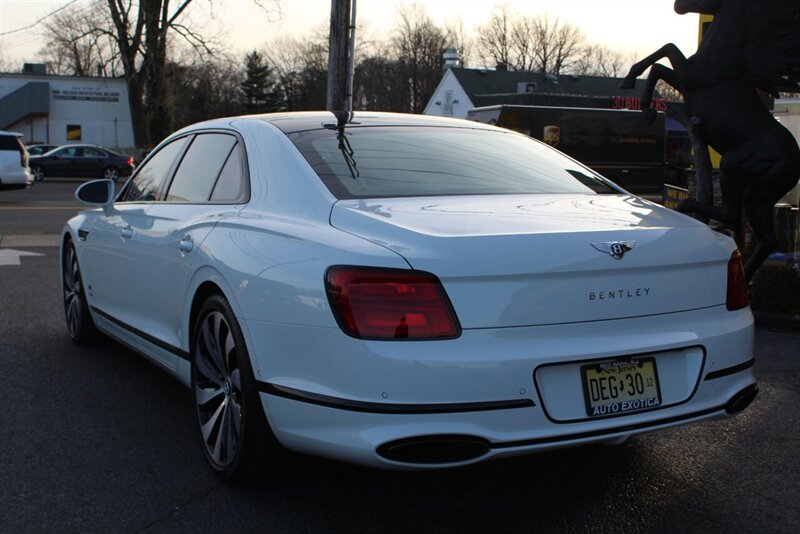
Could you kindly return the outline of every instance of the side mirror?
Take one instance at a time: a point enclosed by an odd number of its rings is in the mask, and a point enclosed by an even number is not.
[[[115,186],[113,181],[109,179],[101,179],[87,182],[81,185],[75,192],[75,198],[83,204],[91,206],[102,207],[106,212],[112,205],[115,198]]]

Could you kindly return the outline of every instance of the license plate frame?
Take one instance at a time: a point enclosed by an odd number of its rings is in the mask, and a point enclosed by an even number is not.
[[[662,405],[659,377],[655,358],[651,356],[619,358],[582,365],[580,369],[586,412],[590,418],[611,417],[655,409]]]

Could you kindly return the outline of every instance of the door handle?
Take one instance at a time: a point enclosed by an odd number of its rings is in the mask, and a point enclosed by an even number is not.
[[[180,240],[178,246],[179,250],[183,253],[189,253],[194,249],[194,244],[192,239],[190,235],[186,235],[183,239]]]
[[[134,233],[134,232],[133,228],[129,225],[123,228],[122,228],[120,232],[121,236],[125,239],[129,239],[133,237]]]

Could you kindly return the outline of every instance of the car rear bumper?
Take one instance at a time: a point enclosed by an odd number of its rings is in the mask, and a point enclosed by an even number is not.
[[[0,176],[0,189],[4,190],[21,189],[28,187],[33,184],[34,178],[27,168],[10,171],[4,171]]]
[[[336,329],[303,327],[245,321],[264,407],[277,438],[290,449],[378,467],[395,468],[426,468],[465,464],[500,457],[596,442],[619,442],[634,434],[725,416],[744,408],[755,395],[752,362],[753,321],[749,310],[724,313],[715,308],[671,315],[570,325],[505,329],[466,330],[459,339],[439,342],[367,342],[349,338]],[[652,354],[658,364],[663,353],[675,358],[684,353],[688,355],[678,363],[664,363],[660,377],[665,403],[657,408],[603,418],[590,418],[586,414],[559,408],[570,399],[582,405],[584,393],[573,379],[555,385],[568,390],[568,396],[552,397],[552,381],[562,378],[536,373],[547,366],[564,369],[567,378],[578,363]]]

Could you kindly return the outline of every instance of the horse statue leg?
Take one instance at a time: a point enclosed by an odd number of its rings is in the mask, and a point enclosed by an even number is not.
[[[624,89],[629,89],[635,87],[636,79],[659,60],[666,57],[670,62],[674,70],[679,70],[686,64],[687,59],[676,45],[668,43],[652,54],[641,60],[633,65],[626,76],[619,84],[619,88]]]
[[[746,215],[757,241],[756,245],[747,259],[744,267],[746,279],[750,282],[758,268],[777,247],[778,243],[775,232],[774,219],[774,207],[781,198],[798,183],[798,176],[800,176],[800,153],[793,144],[794,151],[786,151],[778,158],[774,160],[766,172],[757,174],[757,179],[751,182],[745,196]]]
[[[742,166],[742,161],[751,154],[748,146],[744,145],[729,150],[722,159],[720,170],[720,185],[722,200],[722,206],[716,206],[703,203],[693,199],[686,199],[677,206],[677,212],[698,214],[707,219],[713,219],[722,223],[729,228],[733,230],[735,238],[740,247],[743,245],[742,218],[742,207],[748,185],[748,174]]]
[[[747,217],[754,234],[757,239],[757,244],[750,254],[744,266],[746,281],[750,282],[757,270],[764,261],[777,247],[777,239],[775,233],[773,207],[781,197],[782,194],[769,190],[750,188],[747,193],[745,198]]]

